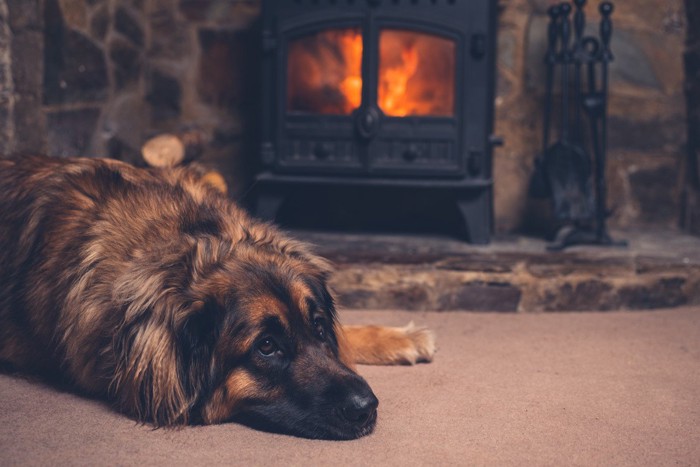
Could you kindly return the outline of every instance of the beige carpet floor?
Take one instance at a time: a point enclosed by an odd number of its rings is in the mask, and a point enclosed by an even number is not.
[[[307,440],[255,431],[235,424],[169,430],[152,430],[110,410],[105,404],[9,375],[0,375],[0,465],[505,465],[700,465],[700,307],[646,312],[521,314],[428,313],[344,311],[343,321],[400,325],[411,319],[436,329],[440,349],[434,362],[413,367],[360,367],[380,400],[378,427],[374,434],[359,440],[342,442]]]

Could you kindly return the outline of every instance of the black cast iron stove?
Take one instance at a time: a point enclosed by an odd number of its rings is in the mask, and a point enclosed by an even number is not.
[[[263,0],[263,116],[261,158],[264,168],[257,178],[257,215],[272,219],[286,196],[303,186],[348,187],[356,191],[380,187],[399,190],[444,192],[456,203],[462,218],[467,239],[474,243],[488,243],[491,228],[492,194],[491,164],[495,43],[495,0]]]

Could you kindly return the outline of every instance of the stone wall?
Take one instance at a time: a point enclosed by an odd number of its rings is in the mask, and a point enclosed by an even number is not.
[[[12,77],[10,47],[11,31],[8,22],[9,13],[6,0],[0,0],[0,154],[4,154],[12,152],[13,148],[11,143],[14,133],[14,101]]]
[[[139,149],[145,140],[158,133],[196,128],[203,130],[213,138],[202,157],[202,163],[218,168],[227,178],[235,193],[240,192],[250,178],[250,159],[243,156],[253,152],[258,69],[257,54],[258,34],[253,24],[259,15],[258,1],[118,0],[45,0],[43,108],[47,126],[48,153],[55,156],[86,155],[111,157],[141,164]]]
[[[97,155],[139,162],[138,149],[150,135],[195,126],[208,131],[214,138],[204,155],[204,163],[217,167],[226,175],[234,195],[241,195],[250,181],[255,159],[259,70],[259,0],[0,0],[0,20],[0,41],[0,136],[4,153],[46,149],[51,155]],[[684,145],[686,140],[682,56],[685,33],[682,0],[642,0],[616,3],[613,49],[616,59],[611,69],[609,193],[613,227],[677,226],[680,216]],[[505,146],[497,149],[494,156],[496,229],[500,232],[537,229],[546,223],[546,208],[528,199],[527,188],[535,155],[540,151],[545,12],[551,0],[499,0],[499,50],[495,132],[505,138]],[[597,22],[597,1],[587,7],[589,17]]]
[[[686,176],[683,223],[686,228],[696,234],[700,234],[700,5],[692,0],[686,0],[686,6],[688,22],[688,36],[685,57],[686,87],[688,118],[687,129],[688,133],[688,147],[686,165]]]
[[[40,2],[20,0],[0,0],[0,154],[46,152],[45,125],[44,114],[42,110],[41,92],[43,63],[43,24]]]

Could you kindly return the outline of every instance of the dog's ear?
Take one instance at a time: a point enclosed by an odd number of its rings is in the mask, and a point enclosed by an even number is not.
[[[143,421],[150,421],[159,427],[190,423],[198,403],[204,397],[212,377],[212,356],[218,333],[219,309],[214,302],[196,301],[188,307],[182,307],[183,297],[162,286],[160,271],[156,270],[149,274],[135,275],[127,280],[117,282],[115,289],[116,305],[124,307],[124,319],[116,331],[114,341],[115,368],[110,390],[120,407]]]
[[[178,368],[181,379],[182,388],[191,410],[200,402],[211,386],[215,364],[213,360],[214,350],[219,334],[221,315],[219,306],[213,299],[200,302],[196,302],[188,313],[177,333],[178,359]]]
[[[333,266],[330,261],[313,253],[306,244],[295,241],[287,241],[286,243],[282,243],[281,249],[282,253],[301,260],[310,265],[312,269],[310,272],[319,280],[325,284],[333,272]]]
[[[310,267],[308,272],[325,282],[333,272],[333,267],[330,261],[315,254],[311,249],[309,244],[287,237],[280,232],[273,226],[269,224],[258,224],[266,227],[261,229],[257,227],[244,229],[245,236],[248,241],[254,244],[259,248],[268,248],[277,253],[306,262]]]

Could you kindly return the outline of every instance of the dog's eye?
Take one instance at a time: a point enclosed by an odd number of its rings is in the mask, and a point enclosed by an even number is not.
[[[257,347],[259,352],[264,356],[271,356],[280,349],[273,339],[269,338],[263,338],[259,343]]]
[[[320,317],[316,317],[314,320],[314,327],[316,334],[319,339],[325,339],[326,332],[325,327],[325,321],[324,319]]]

